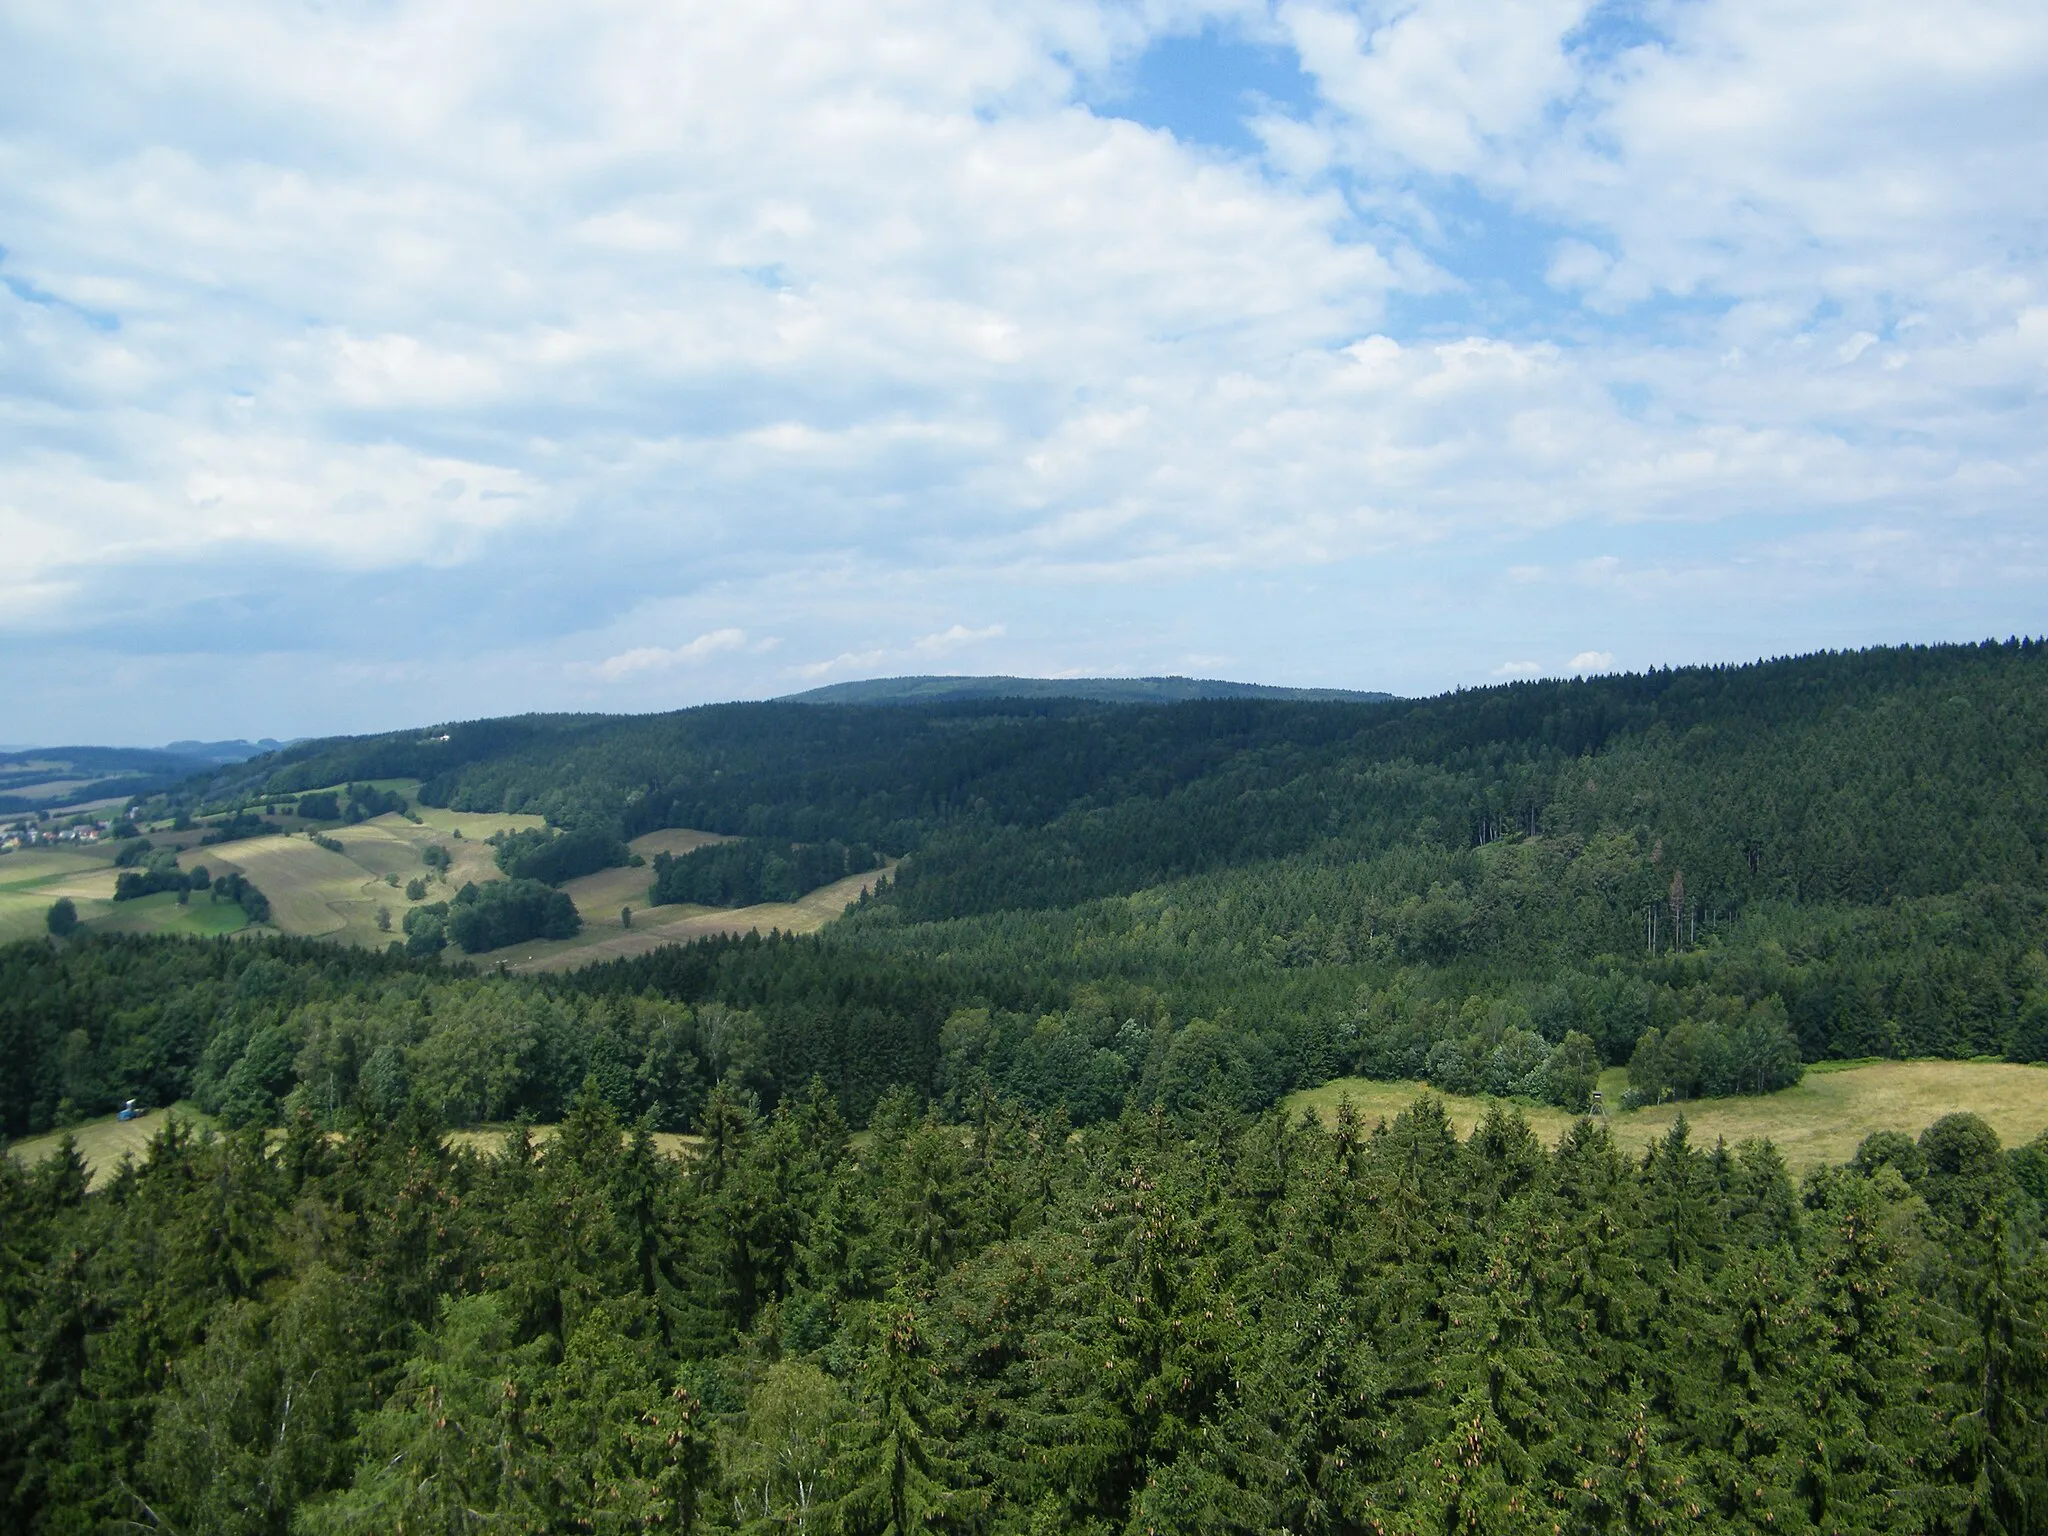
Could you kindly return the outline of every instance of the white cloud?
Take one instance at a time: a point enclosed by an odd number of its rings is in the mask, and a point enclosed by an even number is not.
[[[1501,146],[1520,142],[1537,126],[1551,102],[1572,91],[1574,73],[1565,40],[1588,9],[1589,0],[1530,0],[1504,7],[1477,0],[1424,0],[1420,3],[1348,5],[1312,0],[1283,0],[1277,12],[1328,101],[1346,116],[1352,155],[1380,165],[1408,163],[1437,175],[1471,174],[1486,168]]]
[[[872,669],[880,665],[890,653],[883,649],[873,649],[862,652],[847,652],[826,660],[799,665],[791,669],[793,675],[808,680],[815,680],[836,672]]]
[[[1545,273],[1545,280],[1551,287],[1559,289],[1586,289],[1595,286],[1611,272],[1614,263],[1606,253],[1582,240],[1569,238],[1558,242]]]
[[[112,660],[209,641],[236,655],[436,649],[450,667],[390,693],[403,719],[464,708],[459,675],[485,649],[607,704],[788,678],[743,645],[712,670],[636,636],[777,632],[813,677],[901,665],[1000,638],[1005,666],[1069,667],[1109,653],[1152,668],[1221,649],[1270,676],[1346,637],[1359,668],[1395,664],[1343,597],[1294,595],[1248,615],[1231,584],[1400,570],[1417,680],[1486,675],[1500,653],[1569,654],[1544,589],[1573,581],[1605,625],[1652,586],[1700,632],[1732,609],[1698,598],[1740,561],[1785,602],[1745,617],[1788,648],[1801,594],[1866,580],[1861,609],[1906,624],[2040,627],[2038,506],[2048,475],[2048,215],[2031,192],[2048,151],[2048,12],[2023,0],[1967,0],[1938,14],[1893,0],[1714,0],[1629,13],[1629,37],[1583,0],[1100,4],[1087,0],[858,0],[828,8],[630,1],[573,16],[531,3],[289,8],[232,0],[177,15],[86,1],[0,15],[0,624],[11,644],[103,646]],[[1322,98],[1258,122],[1265,163],[1226,158],[1081,107],[1079,84],[1208,19],[1292,41]],[[11,716],[70,695],[24,662],[0,686]],[[1503,578],[1494,612],[1470,616],[1465,562]],[[1521,268],[1526,292],[1504,308],[1489,272]],[[1614,548],[1629,557],[1606,579],[1586,564]]]
[[[745,632],[735,628],[727,628],[702,634],[686,644],[674,648],[639,647],[613,655],[599,664],[598,671],[608,679],[617,680],[637,673],[665,671],[681,666],[700,663],[715,655],[742,649],[748,643]]]
[[[980,629],[971,629],[957,623],[944,631],[928,634],[913,642],[912,650],[929,655],[942,654],[964,646],[1002,637],[1006,632],[1005,626],[999,622]]]
[[[1508,678],[1526,677],[1539,675],[1543,669],[1539,663],[1532,661],[1507,661],[1494,668],[1493,675]]]
[[[1576,654],[1566,665],[1566,671],[1574,673],[1603,672],[1612,670],[1614,666],[1614,656],[1612,652],[1587,650]]]

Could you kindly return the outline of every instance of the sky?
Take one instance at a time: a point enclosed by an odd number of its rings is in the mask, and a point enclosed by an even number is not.
[[[876,0],[531,4],[518,0],[209,0],[203,7],[0,0],[0,740],[47,743],[337,734],[540,709],[647,711],[892,674],[1193,675],[1418,694],[1509,679],[2048,631],[2048,7],[2035,0],[1687,0],[1595,5],[1581,0]]]

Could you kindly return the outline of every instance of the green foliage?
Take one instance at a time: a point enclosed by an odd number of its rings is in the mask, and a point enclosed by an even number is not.
[[[350,783],[347,787],[347,807],[344,819],[353,824],[383,814],[404,814],[410,809],[404,798],[393,791],[379,789],[374,785],[362,783]]]
[[[1629,1063],[1630,1090],[1638,1103],[1660,1103],[1673,1099],[1771,1092],[1797,1082],[1805,1070],[1781,1002],[1774,996],[1745,1009],[1720,999],[1715,1010],[1698,1017],[1683,1017],[1665,1034],[1652,1027],[1640,1037]]]
[[[212,845],[264,835],[274,830],[263,818],[246,809],[241,809],[210,824],[200,841],[204,845]]]
[[[630,851],[618,837],[599,830],[559,832],[536,830],[506,834],[497,839],[496,862],[501,871],[516,879],[533,880],[552,885],[629,862]]]
[[[985,1093],[952,1125],[890,1097],[857,1151],[822,1086],[762,1113],[742,1088],[717,1087],[701,1115],[702,1150],[672,1162],[625,1128],[593,1070],[545,1150],[519,1131],[488,1153],[447,1152],[431,1109],[362,1110],[337,1138],[300,1115],[271,1150],[259,1133],[197,1138],[169,1120],[143,1163],[89,1196],[75,1156],[27,1172],[0,1160],[0,1525],[28,1536],[100,1528],[313,1533],[430,1530],[721,1531],[2028,1530],[2048,1469],[2048,1274],[2032,1165],[1964,1116],[1930,1129],[1913,1183],[1887,1158],[1819,1172],[1796,1190],[1768,1144],[1696,1149],[1681,1128],[1634,1164],[1589,1120],[1547,1150],[1504,1108],[1461,1143],[1430,1098],[1379,1127],[1241,1117],[1216,1104],[1125,1116],[1083,1136]],[[292,1003],[299,1054],[319,1074],[376,1056],[361,1011],[291,972],[277,944],[217,976],[216,1004]],[[418,978],[395,960],[363,956],[385,1042],[419,1030]],[[466,1039],[509,992],[482,981],[442,978]],[[565,996],[524,1047],[593,1025]],[[129,955],[160,970],[211,945]]]
[[[823,885],[879,867],[883,861],[874,850],[862,844],[846,845],[833,840],[815,844],[789,843],[771,839],[748,838],[701,847],[681,856],[659,853],[653,861],[654,879],[649,890],[649,904],[692,903],[722,908],[770,902],[790,902]]]
[[[211,900],[216,901],[233,901],[242,906],[251,923],[266,922],[270,916],[270,903],[261,891],[240,872],[236,871],[215,878],[211,885]]]
[[[574,937],[582,923],[570,898],[538,881],[515,878],[480,885],[466,884],[449,904],[446,921],[448,936],[467,953],[477,953],[535,939],[558,939]]]
[[[197,867],[189,873],[178,868],[176,851],[167,849],[149,855],[147,865],[141,869],[127,869],[117,875],[113,899],[118,902],[136,899],[164,891],[187,892],[193,889],[204,889],[210,884],[206,870]]]
[[[61,939],[70,937],[78,928],[79,919],[75,904],[69,897],[60,897],[48,909],[45,920],[47,930],[53,936]]]

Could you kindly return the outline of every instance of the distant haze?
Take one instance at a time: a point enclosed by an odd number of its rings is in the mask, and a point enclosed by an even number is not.
[[[1254,698],[1359,702],[1384,702],[1394,697],[1388,693],[1330,689],[1301,689],[1209,679],[1179,677],[1046,679],[1009,677],[913,676],[852,681],[828,685],[787,696],[787,701],[826,704],[916,703],[999,698],[1050,699],[1081,699],[1115,703],[1166,703],[1205,699]]]

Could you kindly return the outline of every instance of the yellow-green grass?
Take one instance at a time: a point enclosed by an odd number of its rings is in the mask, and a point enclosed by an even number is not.
[[[633,907],[636,924],[648,905],[648,891],[653,879],[652,860],[659,854],[681,855],[711,844],[731,840],[721,835],[689,829],[662,829],[633,839],[628,846],[648,864],[608,869],[565,882],[561,888],[570,895],[587,928],[605,928],[616,932],[623,931],[619,913],[624,906]]]
[[[416,806],[415,811],[425,828],[447,839],[459,830],[464,840],[481,842],[496,833],[543,829],[546,825],[544,818],[537,815],[465,812],[436,807]]]
[[[45,934],[48,909],[56,898],[51,895],[33,892],[0,892],[0,944]],[[81,916],[85,915],[81,906]]]
[[[97,781],[83,776],[73,778],[44,780],[37,782],[7,786],[5,792],[26,800],[53,801],[61,800]]]
[[[374,877],[397,873],[401,882],[430,873],[422,860],[422,850],[430,842],[437,840],[395,816],[385,816],[353,826],[338,827],[326,835],[342,844],[344,855]]]
[[[631,929],[620,928],[614,911],[610,925],[589,927],[574,939],[519,945],[477,957],[483,963],[500,963],[515,971],[553,971],[649,952],[662,946],[720,934],[763,932],[812,933],[843,914],[848,905],[892,869],[894,864],[824,886],[795,901],[722,910],[681,904],[635,911]]]
[[[184,905],[177,904],[175,892],[162,892],[112,905],[106,915],[94,917],[92,931],[107,933],[169,934],[211,937],[237,932],[248,926],[247,914],[238,902],[212,900],[208,894],[192,893]]]
[[[538,829],[547,825],[541,816],[498,812],[488,813],[462,812],[418,804],[421,781],[413,778],[385,778],[365,781],[372,788],[398,794],[408,802],[419,823],[395,816],[377,819],[419,829],[422,834],[449,841],[459,829],[464,840],[481,842],[498,832]],[[291,831],[313,826],[328,835],[341,836],[351,829],[344,823],[333,821],[309,822],[293,813],[280,813],[274,820]],[[293,792],[292,800],[306,794],[329,793],[345,800],[348,784],[340,783],[317,789]]]
[[[1794,1172],[1847,1161],[1865,1136],[1883,1129],[1916,1135],[1944,1114],[1963,1109],[1981,1115],[2010,1147],[2048,1132],[2048,1067],[1976,1062],[1916,1061],[1828,1065],[1809,1071],[1800,1084],[1772,1095],[1707,1100],[1628,1111],[1612,1108],[1606,1118],[1618,1144],[1633,1154],[1665,1136],[1680,1113],[1686,1118],[1694,1145],[1710,1147],[1723,1138],[1732,1146],[1753,1138],[1771,1139]],[[1313,1108],[1328,1122],[1346,1094],[1368,1124],[1393,1117],[1430,1089],[1422,1083],[1347,1078],[1291,1095],[1285,1103],[1291,1114]],[[1553,1144],[1575,1118],[1557,1109],[1523,1104],[1517,1107],[1540,1137]],[[1460,1134],[1468,1134],[1487,1111],[1488,1099],[1439,1094]],[[1617,1105],[1625,1073],[1603,1073],[1603,1093],[1610,1105]]]
[[[114,1173],[124,1155],[146,1163],[150,1143],[172,1115],[195,1130],[216,1129],[218,1124],[187,1101],[165,1110],[151,1110],[138,1120],[121,1122],[114,1116],[102,1117],[13,1142],[5,1150],[23,1166],[31,1168],[57,1153],[63,1137],[70,1134],[87,1165],[89,1187],[99,1187]],[[513,1126],[486,1125],[450,1131],[444,1141],[451,1147],[461,1147],[489,1155],[500,1153]],[[653,1138],[657,1151],[674,1159],[692,1155],[701,1142],[701,1137],[657,1131]],[[543,1124],[529,1127],[536,1145],[545,1149],[559,1134],[559,1125]],[[284,1134],[274,1129],[268,1133],[273,1142]]]
[[[413,877],[428,879],[428,900],[447,899],[465,880],[498,878],[489,849],[444,839],[393,814],[354,826],[336,827],[321,835],[341,845],[341,852],[321,846],[309,837],[278,834],[183,851],[178,862],[186,870],[202,864],[212,876],[238,870],[251,880],[272,904],[271,924],[284,933],[379,947],[402,935],[403,914],[410,904],[402,887]],[[447,882],[438,881],[421,858],[423,848],[437,842],[449,848],[454,863]],[[375,919],[380,908],[390,914],[390,929],[379,929]],[[398,886],[387,883],[386,874],[399,876]]]
[[[504,1150],[508,1136],[516,1133],[516,1127],[502,1124],[487,1124],[451,1131],[445,1138],[445,1145],[468,1149],[486,1155],[496,1155]],[[700,1136],[655,1131],[653,1141],[658,1152],[673,1159],[692,1154],[703,1143]],[[559,1135],[559,1124],[532,1124],[528,1129],[537,1148],[545,1149]]]
[[[16,1141],[7,1147],[7,1153],[29,1168],[55,1154],[64,1135],[71,1135],[88,1167],[90,1186],[96,1187],[112,1175],[124,1155],[131,1156],[139,1163],[146,1160],[149,1143],[173,1115],[197,1129],[211,1128],[215,1122],[188,1103],[181,1102],[166,1109],[151,1110],[135,1121],[122,1122],[110,1115]]]
[[[0,787],[5,787],[5,781],[10,779],[33,778],[38,775],[58,772],[70,767],[69,759],[51,758],[0,764]]]
[[[0,891],[34,888],[112,867],[113,853],[97,844],[77,848],[40,846],[16,851],[0,857]]]
[[[83,920],[111,911],[114,875],[111,850],[97,845],[78,847],[34,847],[0,856],[0,943],[44,933],[48,908],[60,897],[70,897]]]
[[[382,882],[348,857],[321,847],[306,838],[272,834],[188,852],[180,858],[182,868],[202,863],[215,878],[227,870],[239,871],[260,889],[271,905],[273,924],[285,933],[309,936],[338,936],[349,924],[353,909],[371,900],[371,887],[382,887]]]

